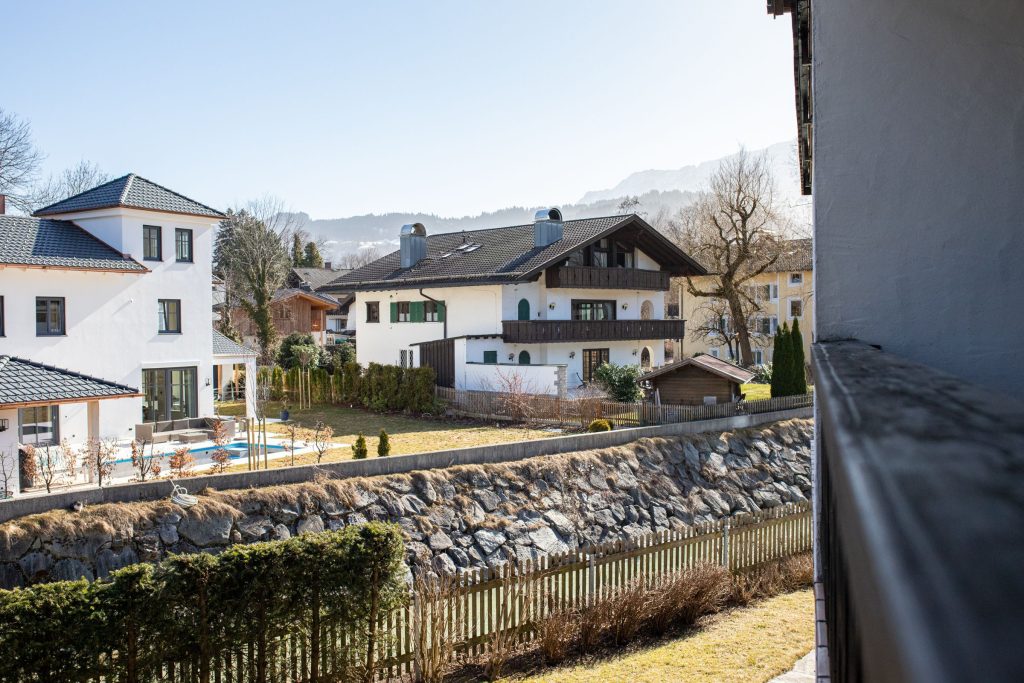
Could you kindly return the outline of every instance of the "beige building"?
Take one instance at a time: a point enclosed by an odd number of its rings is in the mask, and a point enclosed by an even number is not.
[[[810,359],[810,346],[814,327],[812,298],[813,294],[811,239],[796,239],[787,242],[788,247],[772,267],[749,282],[750,291],[761,310],[753,314],[749,322],[754,362],[758,364],[772,362],[773,334],[785,322],[791,327],[794,319],[798,319],[803,338],[805,357]],[[681,342],[681,358],[690,357],[698,353],[707,353],[715,357],[732,360],[737,353],[737,338],[727,308],[722,300],[691,296],[686,290],[685,280],[679,279],[678,296],[681,317],[686,321],[686,336]],[[694,277],[695,284],[700,290],[712,286],[714,275]]]

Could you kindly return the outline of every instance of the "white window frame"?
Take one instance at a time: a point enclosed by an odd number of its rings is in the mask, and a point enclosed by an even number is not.
[[[804,307],[804,300],[800,297],[788,297],[786,313],[788,319],[803,319]],[[800,315],[796,316],[792,315],[792,302],[800,302]]]
[[[789,285],[803,285],[803,272],[791,272],[789,275]]]

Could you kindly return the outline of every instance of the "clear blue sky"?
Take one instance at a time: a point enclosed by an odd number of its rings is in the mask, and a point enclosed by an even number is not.
[[[6,4],[0,51],[4,74],[0,106],[30,120],[49,173],[88,158],[115,176],[130,170],[221,208],[269,193],[318,219],[389,210],[422,210],[457,216],[516,204],[555,205],[575,201],[586,190],[608,188],[633,171],[676,167],[732,153],[742,144],[754,148],[795,137],[789,21],[768,18],[762,0],[423,2],[52,2],[38,0]]]

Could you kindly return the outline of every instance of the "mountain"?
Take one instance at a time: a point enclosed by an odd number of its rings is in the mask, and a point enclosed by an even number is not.
[[[530,223],[539,207],[509,207],[472,216],[456,217],[443,217],[427,213],[399,213],[371,214],[342,218],[313,220],[305,213],[295,214],[310,234],[325,237],[329,260],[360,249],[377,248],[383,253],[397,248],[399,230],[403,224],[421,222],[431,234]],[[566,219],[613,215],[620,212],[618,206],[624,196],[637,196],[640,202],[639,210],[651,221],[657,222],[662,218],[671,216],[693,201],[697,193],[722,162],[730,156],[672,170],[649,170],[631,174],[612,188],[587,192],[577,203],[559,207]],[[798,194],[795,140],[775,144],[762,151],[767,154],[783,199],[794,203]]]

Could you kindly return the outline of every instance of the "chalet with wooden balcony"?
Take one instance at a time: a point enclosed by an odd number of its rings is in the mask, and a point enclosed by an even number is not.
[[[564,221],[558,209],[544,209],[529,224],[430,236],[421,223],[402,227],[399,249],[320,288],[320,292],[356,294],[349,313],[358,325],[357,361],[435,367],[440,385],[472,389],[497,389],[511,380],[536,393],[563,393],[591,382],[595,369],[605,362],[656,367],[664,362],[664,342],[684,337],[685,321],[665,318],[665,298],[672,276],[705,274],[700,265],[635,214]]]
[[[281,337],[297,332],[311,334],[317,343],[322,346],[327,344],[328,315],[338,310],[340,303],[334,296],[313,291],[307,286],[281,288],[276,291],[271,302],[271,313],[275,327]],[[248,315],[244,307],[238,306],[232,310],[232,320],[246,344],[253,348],[257,346],[256,338],[257,332],[255,324]]]

